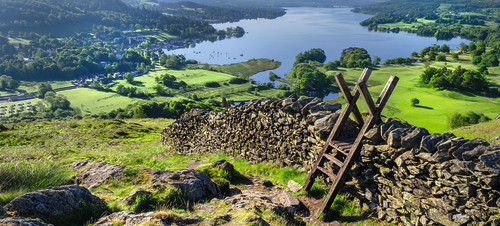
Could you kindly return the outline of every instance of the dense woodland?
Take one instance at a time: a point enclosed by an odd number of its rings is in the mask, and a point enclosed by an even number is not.
[[[240,7],[245,8],[258,6],[259,7],[335,7],[342,6],[359,7],[375,3],[383,2],[383,0],[312,0],[308,1],[300,0],[275,0],[271,1],[263,0],[213,0],[209,1],[203,0],[189,0],[192,2],[209,5],[227,7],[225,6]],[[125,0],[133,4],[156,4],[165,2],[170,3],[177,2],[180,0]]]
[[[279,8],[257,8],[257,6],[249,7],[221,6],[214,6],[185,1],[169,3],[167,2],[163,2],[133,1],[124,1],[132,5],[143,7],[147,9],[158,10],[163,13],[166,13],[170,15],[182,16],[198,20],[203,20],[213,22],[213,21],[220,22],[235,22],[244,19],[253,19],[262,18],[273,19],[282,16],[286,13],[285,9]]]
[[[119,0],[100,1],[96,0],[84,0],[80,1],[62,0],[52,0],[48,1],[32,0],[26,0],[18,1],[10,0],[0,1],[0,29],[3,33],[22,37],[29,37],[31,32],[38,33],[49,31],[56,33],[90,31],[93,25],[99,25],[117,28],[122,30],[135,29],[156,29],[168,32],[169,34],[183,36],[187,37],[191,35],[196,35],[201,37],[215,34],[215,29],[209,24],[194,20],[176,16],[168,16],[156,11],[135,8],[128,5]]]

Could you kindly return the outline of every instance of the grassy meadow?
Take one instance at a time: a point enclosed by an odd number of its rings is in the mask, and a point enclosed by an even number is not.
[[[420,75],[426,67],[421,63],[411,65],[381,65],[374,68],[368,83],[370,91],[374,100],[378,97],[385,84],[391,75],[396,75],[400,79],[389,101],[382,114],[388,117],[396,117],[404,120],[416,126],[424,127],[432,133],[443,133],[448,131],[448,117],[454,113],[464,113],[470,111],[482,113],[491,118],[497,117],[500,113],[500,104],[494,102],[500,102],[500,98],[492,98],[488,99],[483,96],[460,90],[438,90],[419,83]],[[476,69],[476,66],[470,64],[470,57],[461,55],[458,62],[436,62],[429,66],[440,68],[445,66],[450,69],[454,69],[459,65],[467,69]],[[362,69],[352,69],[342,68],[342,72],[351,89],[361,74]],[[497,66],[496,68],[489,68],[489,73],[488,77],[491,87],[500,87],[500,71]],[[421,103],[414,107],[409,103],[412,98],[418,98]],[[358,106],[361,105],[362,112],[367,110],[360,97],[358,101]],[[331,102],[345,102],[342,97]],[[496,131],[496,135],[500,135],[500,131]],[[448,56],[448,61],[452,58]],[[328,74],[336,72],[332,71]]]

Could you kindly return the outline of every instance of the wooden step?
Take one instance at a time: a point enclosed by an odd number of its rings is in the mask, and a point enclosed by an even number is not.
[[[329,160],[335,164],[340,167],[342,167],[344,163],[340,160],[329,154],[324,154],[323,156],[327,158]]]
[[[354,141],[354,139],[351,139],[347,140],[331,140],[330,145],[338,151],[346,156],[347,156],[351,149],[353,145]]]
[[[326,169],[322,167],[319,167],[318,165],[317,169],[319,170],[330,178],[333,182],[334,179],[335,181],[336,175]]]

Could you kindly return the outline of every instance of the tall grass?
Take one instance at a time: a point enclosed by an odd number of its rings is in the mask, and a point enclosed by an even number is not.
[[[22,190],[31,191],[51,186],[67,184],[72,182],[71,178],[72,174],[69,169],[56,165],[49,161],[29,161],[24,160],[20,161],[4,163],[0,163],[0,191],[2,192]]]

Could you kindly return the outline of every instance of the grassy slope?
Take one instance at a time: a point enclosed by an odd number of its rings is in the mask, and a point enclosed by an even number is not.
[[[166,119],[129,119],[121,121],[115,120],[84,119],[63,121],[21,123],[6,126],[15,128],[0,133],[0,150],[2,154],[0,158],[0,175],[11,179],[7,190],[0,188],[0,205],[4,205],[17,196],[46,186],[73,183],[71,177],[74,172],[66,166],[77,160],[96,160],[124,166],[133,171],[144,167],[161,170],[176,170],[185,168],[194,163],[201,169],[205,168],[218,159],[225,159],[234,164],[235,169],[248,176],[257,176],[264,180],[269,180],[277,186],[284,187],[290,178],[303,184],[307,176],[306,171],[289,168],[282,168],[270,163],[249,163],[241,159],[236,159],[220,153],[199,155],[174,155],[166,150],[159,142],[161,129],[171,124],[174,120]],[[103,184],[100,188],[92,190],[96,194],[107,200],[111,208],[116,211],[127,210],[126,206],[116,199],[126,196],[140,185],[132,183],[111,182]],[[361,204],[344,195],[340,195],[334,205],[343,217],[338,221],[357,222],[370,225],[378,221],[371,219],[367,220],[367,209],[361,210]],[[238,219],[247,213],[233,212],[233,223],[241,223]],[[171,209],[183,215],[193,214],[187,210]],[[206,217],[213,217],[218,213],[212,213]],[[228,210],[224,206],[221,210]],[[136,177],[133,181],[141,179]]]
[[[375,99],[379,94],[391,74],[399,77],[400,79],[398,84],[385,109],[382,114],[387,116],[400,118],[414,125],[426,128],[433,133],[437,132],[442,133],[448,131],[447,121],[448,116],[456,112],[463,113],[469,111],[481,112],[491,118],[496,117],[500,112],[500,104],[493,103],[482,96],[473,94],[468,92],[447,90],[441,91],[428,87],[419,85],[419,76],[424,69],[424,64],[416,64],[409,66],[390,65],[390,66],[381,65],[374,70],[369,81],[369,89]],[[361,69],[345,69],[343,73],[351,88],[357,80],[361,72]],[[470,64],[467,58],[461,55],[461,62],[446,62],[447,68],[454,68],[459,64],[468,69],[475,69],[476,67]],[[491,68],[488,77],[493,86],[499,86],[500,75],[498,68]],[[416,107],[412,107],[409,101],[413,98],[418,98],[421,103]],[[441,67],[445,66],[445,62],[437,62],[430,66],[437,67]],[[362,109],[366,109],[363,102],[361,100],[357,103],[363,105]],[[500,98],[494,99],[494,101],[500,102]],[[343,99],[339,99],[335,101],[343,101]]]
[[[483,138],[490,143],[500,143],[500,140],[497,139],[495,142],[493,139],[494,136],[500,136],[500,120],[492,120],[492,121],[481,123],[474,125],[463,127],[457,128],[450,131],[451,132],[457,136],[461,136],[467,139],[473,139],[477,137],[481,137]]]

